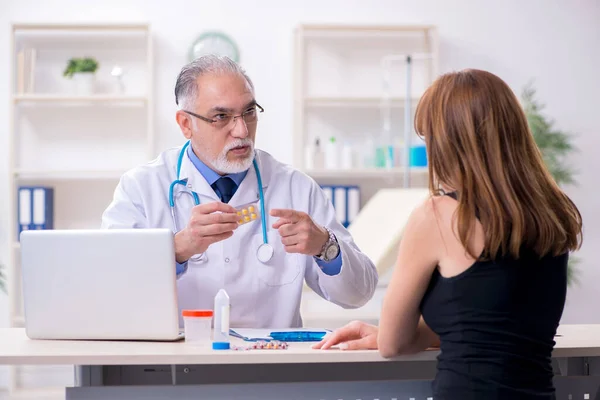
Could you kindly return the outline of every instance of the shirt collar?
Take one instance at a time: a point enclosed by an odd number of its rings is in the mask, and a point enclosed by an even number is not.
[[[217,181],[221,176],[216,172],[209,167],[198,158],[192,150],[191,146],[188,146],[187,150],[187,154],[192,163],[209,184],[210,186]],[[247,174],[247,170],[239,173],[224,175],[229,177],[239,186]]]

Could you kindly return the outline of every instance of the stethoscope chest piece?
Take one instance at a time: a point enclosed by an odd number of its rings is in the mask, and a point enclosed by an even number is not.
[[[258,247],[257,252],[257,257],[260,262],[265,263],[269,261],[273,257],[274,251],[273,247],[269,244],[267,243],[263,243]]]

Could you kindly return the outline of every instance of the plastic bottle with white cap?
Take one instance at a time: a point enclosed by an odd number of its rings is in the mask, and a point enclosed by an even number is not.
[[[230,349],[230,337],[229,333],[230,311],[230,299],[227,293],[224,289],[220,289],[214,300],[214,327],[212,348],[215,350],[225,350]]]

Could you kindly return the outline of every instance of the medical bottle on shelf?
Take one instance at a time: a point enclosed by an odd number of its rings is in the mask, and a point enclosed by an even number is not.
[[[335,169],[339,168],[339,147],[335,137],[333,135],[327,143],[325,147],[325,169]]]
[[[375,167],[380,168],[384,168],[386,167],[387,157],[387,147],[385,144],[384,140],[380,139],[379,138],[376,142],[375,159]]]
[[[230,320],[230,299],[227,293],[224,289],[220,289],[214,299],[214,324],[212,348],[216,350],[225,350],[230,348],[229,322]]]
[[[313,145],[309,146],[305,150],[305,169],[309,170],[316,169],[316,170],[324,168],[325,163],[324,159],[325,159],[323,150],[322,150],[319,138],[316,138]]]
[[[305,169],[310,170],[314,169],[314,158],[315,152],[312,146],[307,146],[305,147],[304,158],[304,165]]]
[[[372,138],[370,138],[370,134],[367,134],[365,142],[361,149],[362,165],[363,168],[371,168],[375,167],[375,151],[376,153],[374,142]]]
[[[394,167],[399,168],[403,167],[404,165],[404,149],[403,140],[400,138],[396,138],[394,141]]]
[[[341,150],[341,168],[346,170],[351,169],[354,167],[354,160],[353,147],[349,140],[345,140]]]
[[[318,137],[315,141],[313,159],[313,164],[315,169],[323,169],[325,165],[325,157],[324,152],[322,148],[321,143],[319,138]]]

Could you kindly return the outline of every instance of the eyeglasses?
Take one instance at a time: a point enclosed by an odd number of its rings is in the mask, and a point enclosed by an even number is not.
[[[185,110],[181,110],[190,115],[212,124],[215,128],[220,129],[224,129],[230,125],[233,120],[234,122],[234,127],[238,117],[241,117],[244,121],[247,126],[250,126],[257,123],[258,119],[258,113],[264,112],[264,109],[257,103],[239,115],[233,115],[225,113],[218,113],[213,119],[202,116],[192,112]]]

